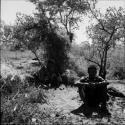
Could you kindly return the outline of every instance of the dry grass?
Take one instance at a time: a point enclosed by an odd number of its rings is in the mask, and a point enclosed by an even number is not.
[[[110,125],[124,125],[125,121],[125,100],[120,98],[116,98],[109,101],[108,104],[109,109],[113,117],[109,118],[97,118],[93,116],[93,117],[88,119],[82,114],[78,115],[74,115],[70,113],[72,110],[78,108],[81,104],[82,103],[80,100],[79,95],[77,91],[77,88],[61,86],[57,89],[55,90],[53,89],[45,90],[41,88],[37,88],[34,86],[29,86],[29,83],[25,83],[27,82],[22,79],[22,75],[26,76],[29,73],[36,70],[36,69],[40,67],[32,67],[31,63],[29,63],[34,56],[28,51],[23,52],[17,51],[17,55],[15,52],[6,51],[2,51],[2,73],[6,76],[4,79],[7,85],[10,83],[12,89],[15,86],[17,86],[17,90],[15,89],[9,94],[3,94],[1,99],[2,105],[1,104],[2,118],[2,122],[5,123],[17,124],[21,123],[28,124],[42,124],[47,125],[51,124],[58,125],[67,125],[65,124],[72,125],[80,124],[89,125],[101,125],[101,124],[105,125],[109,124]],[[10,77],[9,82],[6,79],[8,75],[8,74],[12,74],[12,76],[17,75],[20,77],[21,81],[20,80],[16,81],[13,85],[14,82]],[[121,84],[117,81],[117,85],[115,84],[111,84],[115,87],[121,90],[121,87],[123,90],[124,95],[125,93],[125,86],[123,83]],[[21,65],[23,68],[16,68]],[[15,79],[14,76],[13,79]]]

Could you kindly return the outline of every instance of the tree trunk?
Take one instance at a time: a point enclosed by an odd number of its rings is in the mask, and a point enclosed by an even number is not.
[[[106,46],[103,53],[103,56],[101,60],[101,64],[99,74],[101,77],[105,79],[106,75],[106,70],[107,58],[107,54],[108,48]]]
[[[124,39],[124,57],[123,66],[124,72],[125,70],[125,37]]]
[[[106,45],[105,52],[104,61],[104,65],[103,69],[104,67],[103,72],[103,76],[102,76],[105,80],[106,75],[106,71],[107,61],[107,57],[108,47]]]
[[[99,72],[99,76],[103,77],[103,71],[104,59],[104,55],[105,51],[103,50],[101,59],[101,63]]]

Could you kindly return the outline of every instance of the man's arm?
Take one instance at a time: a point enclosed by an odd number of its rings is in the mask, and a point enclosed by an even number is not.
[[[98,82],[95,84],[104,85],[108,85],[110,83],[108,81],[99,76],[96,78],[98,78]]]
[[[75,86],[82,86],[86,84],[88,84],[87,79],[87,77],[81,77],[80,79],[75,82]]]

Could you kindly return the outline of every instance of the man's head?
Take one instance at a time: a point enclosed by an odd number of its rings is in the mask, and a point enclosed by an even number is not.
[[[94,78],[95,77],[97,73],[97,69],[95,65],[90,65],[88,68],[88,73],[90,78]]]

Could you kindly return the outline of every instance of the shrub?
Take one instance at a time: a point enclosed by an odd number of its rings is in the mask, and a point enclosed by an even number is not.
[[[45,96],[45,91],[43,91],[43,90],[38,88],[37,90],[37,88],[33,91],[32,91],[27,95],[29,95],[28,99],[29,97],[29,102],[32,103],[47,103],[46,98],[47,100],[46,94]]]
[[[22,85],[23,85],[21,79],[18,75],[13,76],[11,75],[7,75],[7,77],[5,78],[1,78],[1,83],[0,81],[1,86],[1,90],[2,94],[7,95],[14,93],[15,93],[19,90],[17,89],[21,89]]]
[[[31,124],[33,116],[39,112],[38,106],[36,105],[37,103],[44,104],[42,103],[47,103],[47,96],[45,95],[45,91],[43,89],[37,88],[33,86],[28,86],[25,80],[23,81],[22,82],[19,76],[16,76],[8,75],[6,79],[1,79],[2,86],[3,84],[4,86],[2,89],[1,104],[1,115],[2,113],[1,119],[1,123],[6,124],[6,123],[11,124],[20,124],[22,123],[27,124]],[[11,93],[8,92],[8,90],[6,94],[5,92],[8,86],[10,90],[11,88]],[[18,89],[18,91],[14,88],[17,87]],[[4,84],[5,82],[5,86]]]
[[[110,79],[114,78],[117,79],[124,79],[125,77],[125,72],[123,67],[124,61],[124,48],[123,44],[119,44],[117,45],[116,45],[115,49],[112,48],[109,52],[109,56],[107,66],[108,70],[107,77]]]
[[[56,71],[54,72],[57,73],[62,74],[65,70],[67,68],[68,60],[68,55],[67,55],[69,48],[68,41],[64,38],[58,34],[55,31],[48,33],[47,37],[46,35],[47,39],[44,45],[45,47],[47,60],[52,60],[50,59],[54,60],[55,64],[54,67]]]
[[[75,80],[79,78],[76,72],[72,70],[69,69],[68,68],[62,76],[62,78],[63,84],[67,85],[71,85],[72,86],[74,84]]]
[[[116,67],[116,69],[114,71],[113,76],[118,78],[119,79],[125,79],[125,69],[124,71],[123,67]]]
[[[1,94],[3,94],[7,95],[12,93],[12,88],[11,81],[12,75],[8,75],[5,79],[1,77],[0,81],[1,87]]]
[[[108,70],[107,75],[107,79],[119,79],[120,80],[125,79],[125,72],[123,68],[123,67],[118,66],[120,67],[116,66]]]
[[[76,73],[79,77],[87,75],[86,74],[86,68],[84,67],[88,67],[84,64],[86,62],[82,62],[81,64],[80,60],[80,56],[77,60],[73,59],[76,58],[71,56],[70,55],[69,64],[68,68],[76,72]]]

